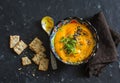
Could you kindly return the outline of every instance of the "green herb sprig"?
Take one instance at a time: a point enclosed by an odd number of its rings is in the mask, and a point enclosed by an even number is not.
[[[65,50],[66,54],[75,54],[75,50],[76,44],[77,41],[73,38],[69,36],[68,37],[64,38],[66,37],[62,37],[60,41],[60,42],[64,44],[63,49]]]

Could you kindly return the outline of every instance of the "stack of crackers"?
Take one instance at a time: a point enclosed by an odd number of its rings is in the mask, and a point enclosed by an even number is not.
[[[23,66],[32,64],[32,62],[33,61],[35,64],[39,66],[38,69],[42,71],[47,71],[48,70],[49,60],[48,58],[47,60],[46,54],[43,52],[45,52],[45,48],[42,44],[42,40],[41,42],[37,37],[29,44],[29,47],[33,52],[34,50],[35,54],[33,58],[32,59],[32,61],[28,58],[27,56],[23,57],[22,58],[22,62]],[[27,44],[25,43],[21,40],[20,41],[20,36],[16,35],[12,35],[14,36],[10,36],[10,48],[14,48],[12,49],[19,55],[27,48]]]
[[[25,43],[21,40],[20,41],[20,36],[18,35],[13,35],[15,36],[10,36],[10,48],[13,48],[15,52],[19,55],[24,51],[24,49],[28,48],[27,47],[27,44]]]
[[[44,46],[43,46],[41,41],[36,37],[29,45],[30,49],[36,53],[32,59],[33,61],[36,65],[39,65],[39,68],[37,69],[44,71],[46,71],[48,69],[49,61],[46,57],[45,53],[44,55],[45,50]]]

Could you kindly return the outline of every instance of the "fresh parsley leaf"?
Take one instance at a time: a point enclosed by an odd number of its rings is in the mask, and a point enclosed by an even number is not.
[[[62,37],[60,41],[60,42],[64,44],[64,47],[63,48],[67,54],[72,54],[70,53],[74,54],[75,52],[76,43],[77,41],[73,38],[71,37],[73,36],[67,36],[69,37],[64,38],[66,37]]]

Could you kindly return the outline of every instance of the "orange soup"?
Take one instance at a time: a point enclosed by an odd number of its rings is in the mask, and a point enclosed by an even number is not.
[[[72,22],[67,24],[66,24],[59,28],[56,34],[54,41],[55,50],[58,55],[63,61],[64,62],[74,63],[81,62],[88,58],[91,54],[95,45],[96,45],[96,43],[91,32],[87,27],[86,25],[78,23],[79,22]]]

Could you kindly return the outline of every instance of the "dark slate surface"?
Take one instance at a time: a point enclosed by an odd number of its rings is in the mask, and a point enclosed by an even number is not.
[[[76,66],[71,66],[65,65],[62,63],[58,61],[59,65],[58,64],[59,69],[55,71],[52,71],[50,66],[49,71],[45,72],[37,71],[37,67],[35,64],[29,65],[31,66],[23,67],[21,64],[21,57],[27,55],[30,59],[33,55],[33,51],[32,53],[29,49],[27,49],[19,56],[13,52],[13,50],[9,48],[9,35],[13,35],[16,34],[20,35],[22,40],[26,42],[28,44],[31,42],[34,37],[38,36],[44,43],[45,47],[47,47],[47,51],[49,51],[49,39],[46,33],[41,29],[40,24],[40,19],[44,16],[48,15],[53,17],[55,21],[56,22],[69,16],[88,17],[93,15],[100,11],[103,11],[106,17],[109,24],[113,29],[118,31],[119,33],[120,31],[120,0],[0,0],[0,83],[120,83],[120,57],[119,59],[120,53],[120,45],[118,48],[119,52],[118,61],[106,67],[100,77],[95,77],[87,78],[84,73],[84,65]],[[17,69],[22,68],[20,71]],[[35,73],[35,76],[31,75]],[[49,52],[46,53],[49,55]]]

